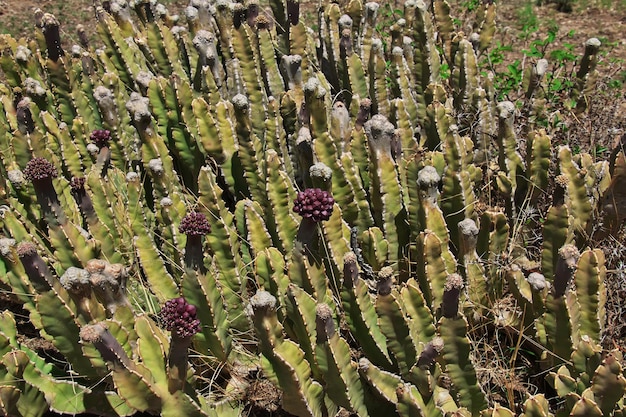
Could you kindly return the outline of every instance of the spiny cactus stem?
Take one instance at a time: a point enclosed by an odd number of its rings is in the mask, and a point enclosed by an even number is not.
[[[59,31],[59,22],[52,14],[44,13],[42,20],[43,32],[46,42],[48,53],[48,58],[55,62],[65,54],[61,46],[60,34]]]
[[[103,359],[114,369],[119,369],[124,368],[129,369],[133,369],[134,365],[120,344],[108,330],[104,324],[98,323],[97,324],[84,326],[80,331],[80,337],[83,343],[92,343],[100,353]]]
[[[44,260],[38,254],[35,244],[28,242],[21,242],[17,247],[17,253],[20,260],[31,283],[37,292],[42,292],[50,290],[54,285],[55,280],[52,274],[48,268]]]
[[[444,286],[444,291],[442,305],[442,313],[443,317],[453,319],[458,316],[459,308],[459,301],[460,293],[464,286],[463,279],[459,274],[454,273],[454,274],[449,275]]]
[[[580,253],[575,245],[567,244],[558,250],[558,258],[555,270],[554,279],[554,297],[558,298],[564,295],[571,280],[576,270],[576,265],[580,257]]]
[[[188,356],[188,350],[191,345],[192,339],[193,336],[185,337],[179,336],[176,332],[172,332],[172,340],[171,338],[168,360],[168,389],[171,394],[184,389],[186,379]]]

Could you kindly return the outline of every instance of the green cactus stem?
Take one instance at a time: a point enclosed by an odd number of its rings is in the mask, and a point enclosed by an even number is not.
[[[442,316],[446,318],[453,319],[457,317],[459,312],[459,300],[461,291],[464,286],[463,278],[458,274],[454,273],[449,275],[445,281],[442,305]]]
[[[61,43],[59,29],[60,23],[53,14],[45,13],[41,20],[41,24],[47,47],[48,54],[48,58],[55,62],[57,62],[60,57],[64,56],[64,52],[61,46]]]
[[[187,236],[185,248],[184,263],[186,268],[202,271],[205,271],[203,259],[204,258],[202,242],[202,236],[210,233],[211,229],[209,222],[204,214],[197,212],[190,212],[181,221],[179,228],[179,231]]]
[[[170,348],[168,358],[168,389],[171,394],[184,389],[187,372],[188,350],[191,345],[193,336],[200,331],[200,323],[196,316],[196,307],[187,303],[183,296],[166,302],[161,311],[160,316],[167,330],[171,331],[171,337]]]
[[[17,247],[17,254],[31,283],[35,289],[37,291],[41,293],[49,290],[54,287],[55,279],[45,262],[38,253],[36,245],[30,242],[20,242]]]
[[[580,253],[576,246],[570,244],[566,244],[558,250],[558,257],[554,277],[554,297],[558,298],[564,295],[571,280],[576,270],[576,265],[580,257]]]

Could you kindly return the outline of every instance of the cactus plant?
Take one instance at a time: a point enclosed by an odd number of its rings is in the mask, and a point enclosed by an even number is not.
[[[405,2],[404,17],[391,27],[389,40],[376,33],[378,4],[352,0],[343,11],[336,3],[323,2],[317,35],[302,23],[297,2],[245,3],[192,1],[183,23],[148,1],[115,0],[97,9],[100,50],[84,42],[67,53],[61,48],[59,24],[50,14],[42,17],[44,36],[41,46],[0,34],[0,66],[6,78],[0,86],[0,280],[19,298],[36,330],[57,349],[63,366],[52,363],[17,340],[14,318],[7,311],[0,319],[0,409],[7,415],[42,415],[47,411],[127,416],[139,411],[163,415],[240,416],[245,405],[246,379],[260,374],[281,389],[283,410],[299,416],[325,416],[347,411],[359,415],[436,416],[459,415],[621,415],[624,411],[624,378],[617,351],[607,354],[598,348],[606,316],[605,260],[600,251],[590,248],[599,209],[610,233],[624,220],[620,189],[624,164],[623,149],[610,161],[595,162],[587,153],[576,155],[565,145],[552,156],[550,135],[531,126],[524,153],[515,129],[515,103],[498,101],[490,81],[477,69],[477,55],[487,50],[494,31],[495,5],[482,4],[473,36],[464,38],[444,0]],[[520,331],[518,340],[547,349],[536,366],[551,371],[548,379],[563,402],[548,403],[543,394],[527,396],[516,411],[492,402],[480,385],[470,347],[493,326]],[[554,197],[543,224],[541,249],[533,252],[524,247],[531,228],[523,215],[554,190]],[[577,88],[583,97],[591,86],[597,50],[586,50]],[[546,69],[538,63],[526,89],[526,100],[540,100],[536,91]],[[467,128],[459,114],[473,108],[482,131]],[[504,299],[516,301],[510,314],[501,313]],[[483,207],[494,195],[503,207]],[[443,63],[450,69],[450,79],[441,75]],[[547,170],[559,175],[550,182]]]

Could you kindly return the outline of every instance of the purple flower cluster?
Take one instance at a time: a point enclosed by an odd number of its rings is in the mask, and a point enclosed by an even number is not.
[[[334,202],[334,200],[331,194],[318,188],[308,189],[302,192],[299,192],[295,201],[293,211],[305,218],[310,219],[315,222],[324,221],[329,219],[332,213]]]
[[[166,302],[161,311],[160,316],[167,330],[176,333],[179,337],[184,338],[192,336],[200,331],[200,322],[196,317],[196,307],[188,303],[183,297],[179,297]]]
[[[179,228],[180,233],[187,234],[185,235],[200,236],[205,235],[211,232],[211,228],[209,223],[205,215],[199,212],[191,212],[186,215],[181,221]]]
[[[70,186],[72,191],[75,192],[79,191],[84,190],[84,186],[86,179],[83,177],[72,177],[71,181],[70,182]]]
[[[57,177],[57,171],[53,164],[44,158],[40,157],[33,157],[27,164],[23,172],[25,177],[30,181],[34,181]]]
[[[100,148],[107,146],[111,138],[111,132],[108,130],[102,129],[98,129],[100,130],[95,130],[91,133],[90,138],[94,143],[96,145]]]

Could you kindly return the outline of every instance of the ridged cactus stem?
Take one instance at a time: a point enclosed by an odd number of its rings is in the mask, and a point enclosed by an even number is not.
[[[87,325],[81,328],[80,333],[80,338],[83,343],[90,343],[94,345],[104,360],[108,363],[111,368],[116,369],[126,368],[127,369],[134,369],[134,364],[127,355],[123,348],[114,336],[110,333],[105,324],[98,323],[93,325]]]
[[[167,330],[171,331],[171,339],[168,360],[168,391],[173,394],[178,391],[182,391],[185,385],[187,370],[188,354],[188,350],[191,345],[193,336],[200,331],[200,323],[196,316],[197,311],[195,306],[188,303],[183,297],[180,297],[166,302],[160,313],[161,318]]]
[[[202,68],[208,66],[210,69],[216,84],[219,88],[222,84],[223,80],[223,69],[219,61],[218,56],[217,48],[215,44],[215,36],[211,33],[205,30],[199,30],[193,40],[193,44],[198,53],[198,61],[194,81],[194,86],[197,90],[201,84],[203,76]]]
[[[239,3],[235,3],[232,8],[233,18],[233,27],[238,30],[242,24],[247,21],[247,12],[246,8],[243,4]],[[253,20],[253,24],[257,23]]]
[[[458,274],[454,273],[449,275],[445,284],[442,305],[442,315],[446,318],[453,319],[458,316],[459,308],[459,300],[461,291],[464,287],[463,278]]]
[[[558,257],[554,277],[554,297],[558,298],[564,295],[571,280],[576,270],[576,265],[580,256],[579,250],[573,244],[566,244],[558,250]]]
[[[50,290],[54,285],[55,280],[53,276],[45,262],[38,253],[35,244],[30,242],[21,242],[17,247],[17,254],[31,283],[37,292],[42,292]]]
[[[65,54],[61,46],[59,27],[59,22],[53,14],[44,13],[41,23],[48,51],[48,58],[55,62]]]

